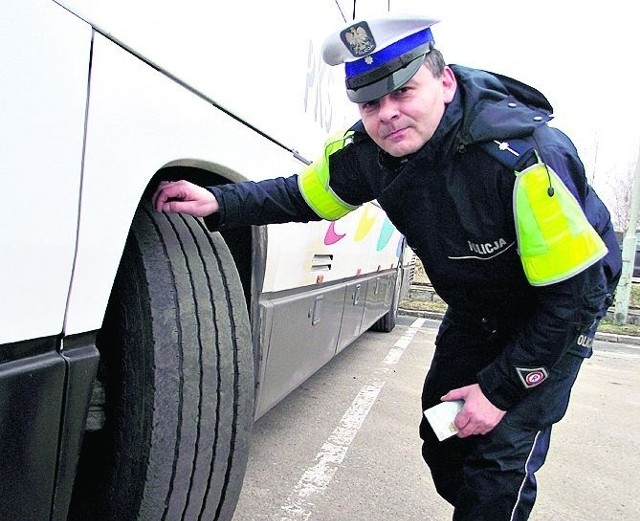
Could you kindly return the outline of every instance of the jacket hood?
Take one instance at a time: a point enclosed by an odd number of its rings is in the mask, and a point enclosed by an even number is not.
[[[460,134],[463,143],[468,144],[498,139],[507,139],[524,137],[530,135],[534,129],[552,120],[553,108],[545,96],[536,89],[514,79],[502,75],[456,65],[450,65],[458,81],[458,91],[463,117]]]

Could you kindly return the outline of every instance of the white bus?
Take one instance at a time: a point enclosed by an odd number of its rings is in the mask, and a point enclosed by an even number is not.
[[[242,485],[252,423],[370,327],[384,332],[393,329],[403,284],[407,282],[404,240],[379,208],[371,203],[337,221],[244,228],[220,234],[208,232],[200,219],[152,212],[148,197],[160,180],[178,177],[208,185],[296,173],[320,154],[327,134],[352,124],[358,117],[345,95],[341,71],[323,65],[318,51],[327,33],[354,16],[354,4],[342,0],[268,0],[241,2],[138,0],[24,0],[2,3],[0,27],[2,109],[0,120],[2,184],[0,282],[0,453],[0,520],[230,520]],[[371,10],[386,11],[388,1],[370,1],[361,3]]]

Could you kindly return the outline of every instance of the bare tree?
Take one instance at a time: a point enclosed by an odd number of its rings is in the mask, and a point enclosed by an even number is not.
[[[598,162],[599,140],[599,132],[596,130],[593,142],[593,151],[592,166],[593,167],[589,168],[585,166],[586,174],[589,184],[593,186],[596,177],[596,173],[598,169]]]
[[[629,164],[627,171],[614,178],[612,175],[612,180],[609,184],[612,190],[613,196],[613,205],[609,209],[611,213],[612,221],[616,230],[625,232],[628,226],[631,208],[631,202],[635,172],[634,165]]]

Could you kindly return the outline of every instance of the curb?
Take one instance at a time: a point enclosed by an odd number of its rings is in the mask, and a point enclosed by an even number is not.
[[[640,337],[628,335],[623,335],[608,333],[600,332],[596,332],[595,339],[615,343],[623,343],[627,344],[640,345]]]
[[[615,334],[611,333],[597,332],[594,339],[614,343],[620,343],[636,345],[640,345],[640,337],[636,336]],[[398,311],[399,314],[403,315],[436,320],[442,320],[444,313],[429,311],[424,311],[412,310],[400,308]]]

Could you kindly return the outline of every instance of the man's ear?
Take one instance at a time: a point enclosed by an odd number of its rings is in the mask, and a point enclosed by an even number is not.
[[[444,102],[448,104],[452,101],[456,91],[457,87],[457,81],[453,72],[449,66],[445,66],[443,73],[440,79],[442,83],[444,91]]]

